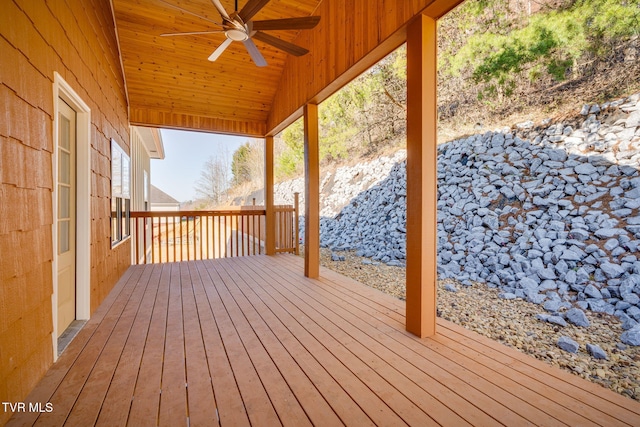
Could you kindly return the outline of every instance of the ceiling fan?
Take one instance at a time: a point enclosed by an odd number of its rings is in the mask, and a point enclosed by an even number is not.
[[[281,30],[290,30],[313,29],[319,22],[321,17],[315,16],[255,21],[250,20],[271,0],[248,0],[242,9],[238,12],[238,0],[235,0],[235,11],[229,14],[219,0],[211,0],[222,19],[222,23],[215,22],[175,5],[171,4],[163,0],[159,0],[172,7],[210,22],[222,28],[221,30],[173,33],[160,34],[164,36],[200,35],[206,34],[224,33],[226,37],[225,41],[208,57],[208,61],[216,61],[233,41],[238,41],[243,43],[254,63],[261,68],[268,64],[252,39],[261,41],[294,56],[302,56],[309,52],[307,49],[268,34],[262,31]]]

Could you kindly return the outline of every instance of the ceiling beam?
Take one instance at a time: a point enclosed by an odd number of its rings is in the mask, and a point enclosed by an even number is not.
[[[155,110],[135,108],[130,108],[130,121],[132,125],[149,126],[163,128],[183,130],[187,130],[234,135],[252,137],[263,137],[266,133],[266,124],[263,122],[254,122],[193,115],[194,114],[180,114]]]

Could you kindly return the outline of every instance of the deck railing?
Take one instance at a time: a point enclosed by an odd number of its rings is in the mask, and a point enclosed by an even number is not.
[[[261,206],[229,207],[223,210],[189,211],[131,212],[132,254],[132,264],[145,264],[256,255],[265,253],[266,229],[266,209]],[[299,253],[298,232],[298,208],[297,194],[294,205],[278,205],[274,207],[275,217],[275,241],[277,253],[286,252]]]

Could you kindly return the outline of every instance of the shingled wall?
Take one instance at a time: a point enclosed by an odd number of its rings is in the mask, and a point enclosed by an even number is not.
[[[3,2],[0,18],[0,369],[0,402],[18,402],[23,400],[52,363],[52,294],[53,290],[52,203],[53,180],[52,169],[54,100],[53,90],[54,72],[58,72],[91,109],[91,313],[95,310],[130,263],[130,244],[126,242],[112,249],[110,242],[110,139],[114,138],[128,152],[129,132],[126,95],[110,3],[102,0],[48,0],[44,1],[10,0]],[[6,422],[10,414],[0,411],[0,426]]]

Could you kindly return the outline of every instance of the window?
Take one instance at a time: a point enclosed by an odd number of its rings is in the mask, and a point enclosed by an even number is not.
[[[148,173],[145,169],[143,175],[143,188],[144,210],[148,212],[149,204],[149,178]]]
[[[131,162],[129,157],[116,142],[113,138],[111,141],[111,166],[112,170],[111,179],[111,241],[112,247],[129,237],[130,233],[130,166]]]

